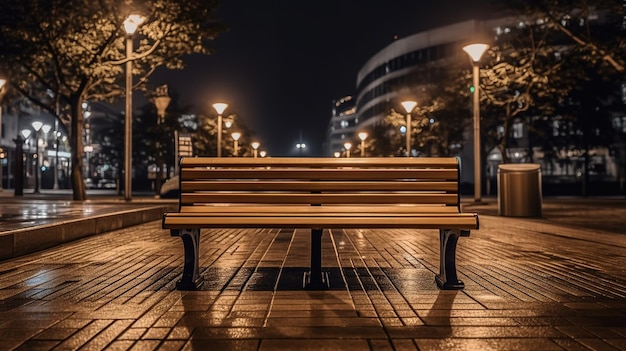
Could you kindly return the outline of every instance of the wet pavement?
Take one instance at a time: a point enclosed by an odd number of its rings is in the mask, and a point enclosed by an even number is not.
[[[138,196],[127,202],[113,191],[100,191],[90,193],[86,201],[73,201],[70,191],[48,191],[37,194],[27,194],[16,198],[10,191],[2,191],[0,195],[0,260],[8,259],[35,252],[86,237],[159,219],[163,213],[176,208],[176,200],[158,200],[151,196]]]
[[[457,243],[457,269],[466,286],[462,291],[438,291],[433,278],[438,269],[438,232],[429,230],[341,230],[323,232],[323,264],[331,278],[331,289],[311,292],[300,287],[308,262],[310,235],[305,231],[265,229],[223,229],[202,231],[200,263],[207,283],[199,292],[180,292],[174,287],[182,272],[182,242],[160,228],[158,220],[87,237],[39,252],[0,261],[0,350],[158,350],[517,350],[626,350],[626,198],[549,198],[544,201],[542,218],[498,217],[497,202],[492,197],[479,204],[463,200],[463,210],[479,212],[481,228]],[[47,213],[26,200],[24,220],[37,222],[48,213],[59,218],[84,215],[77,207],[51,206]],[[124,205],[113,199],[95,205],[93,211],[116,210]],[[19,218],[19,202],[8,205]]]
[[[117,196],[114,191],[89,191],[87,201],[73,201],[69,191],[42,190],[40,194],[27,193],[19,197],[13,196],[13,191],[5,189],[0,194],[0,232],[28,228],[36,226],[57,223],[61,221],[74,220],[101,215],[165,204],[175,206],[177,200],[161,200],[148,195],[138,196],[126,202],[122,196]]]

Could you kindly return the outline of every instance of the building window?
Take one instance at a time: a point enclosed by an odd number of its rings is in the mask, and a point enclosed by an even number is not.
[[[617,130],[623,133],[626,133],[626,116],[623,116],[619,117],[614,117],[613,122],[613,127]]]
[[[512,127],[513,131],[513,138],[518,139],[524,138],[523,137],[523,123],[517,122],[515,123],[514,123]]]

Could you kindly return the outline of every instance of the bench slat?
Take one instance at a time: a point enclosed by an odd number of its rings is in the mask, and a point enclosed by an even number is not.
[[[276,168],[255,168],[252,172],[250,168],[226,168],[218,169],[192,168],[183,170],[181,177],[182,181],[190,180],[209,179],[272,179],[276,180],[280,179],[285,180],[295,179],[316,180],[349,180],[353,181],[366,180],[408,180],[412,179],[431,180],[457,180],[458,176],[457,170],[451,169],[356,169],[352,168],[332,169],[298,168],[284,168],[280,169]]]
[[[270,214],[256,216],[252,215],[234,214],[230,216],[208,215],[203,216],[199,214],[196,216],[165,216],[163,223],[163,228],[170,229],[206,228],[239,227],[253,228],[257,227],[280,228],[320,228],[343,229],[372,228],[404,228],[437,229],[441,228],[467,230],[478,229],[478,221],[474,214],[449,215],[442,214],[436,215],[431,214],[418,216],[382,216],[378,215],[374,216],[304,216],[300,214],[291,216]]]
[[[338,193],[327,193],[317,194],[303,193],[301,194],[293,193],[198,193],[185,193],[181,195],[180,201],[182,205],[197,203],[247,203],[270,204],[351,204],[359,203],[364,204],[413,204],[417,203],[424,204],[439,204],[452,205],[457,204],[458,198],[456,194],[434,193],[351,193],[344,194]]]
[[[304,213],[311,214],[344,213],[379,214],[392,213],[396,214],[405,213],[412,215],[421,213],[438,214],[444,213],[459,214],[457,206],[429,205],[399,205],[371,206],[341,205],[321,206],[299,205],[267,205],[263,206],[249,205],[222,206],[216,205],[192,205],[190,206],[182,206],[179,212],[184,214],[197,212],[198,213],[216,213],[220,214],[231,213],[248,213],[259,212],[279,214],[284,213]],[[167,215],[180,215],[177,213],[170,213]]]
[[[210,167],[233,166],[248,167],[271,166],[293,167],[298,166],[309,167],[352,166],[362,168],[371,168],[380,167],[384,168],[403,167],[417,168],[421,167],[438,168],[446,168],[457,169],[459,165],[458,159],[450,157],[432,157],[424,158],[402,157],[394,158],[382,157],[360,158],[250,158],[224,158],[202,157],[186,157],[181,159],[179,163],[181,168],[195,167]]]
[[[310,182],[294,181],[246,181],[224,180],[202,180],[198,181],[182,181],[181,186],[182,192],[203,191],[231,191],[235,190],[246,191],[401,191],[432,191],[436,190],[450,192],[457,192],[457,182],[404,181],[393,182],[385,181],[361,181],[357,182],[343,181],[335,181],[331,182],[323,181]]]

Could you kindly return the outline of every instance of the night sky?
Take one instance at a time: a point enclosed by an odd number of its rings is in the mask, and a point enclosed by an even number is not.
[[[170,94],[178,94],[183,104],[194,104],[196,112],[207,114],[213,102],[224,101],[230,105],[225,114],[235,113],[257,134],[262,146],[272,156],[296,155],[295,143],[300,142],[300,133],[308,148],[306,155],[321,155],[327,125],[331,115],[332,100],[355,94],[356,76],[358,71],[369,58],[392,42],[394,37],[402,38],[418,32],[468,19],[486,16],[489,0],[440,1],[396,0],[323,0],[319,1],[287,0],[223,0],[217,12],[217,17],[231,28],[228,32],[221,33],[213,43],[215,54],[208,56],[194,56],[186,59],[187,67],[181,71],[162,71],[155,75],[155,84],[169,84]]]

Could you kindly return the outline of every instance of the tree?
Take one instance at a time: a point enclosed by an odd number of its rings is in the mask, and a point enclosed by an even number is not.
[[[222,127],[222,155],[227,156],[234,155],[234,143],[232,137],[232,132],[240,132],[240,138],[238,141],[238,151],[237,156],[252,156],[253,151],[250,145],[253,140],[254,142],[255,135],[245,123],[234,114],[223,117],[223,124],[229,124],[227,128]],[[196,156],[213,156],[217,154],[217,116],[213,114],[208,116],[199,116],[197,128],[193,140],[193,144]]]
[[[86,107],[89,113],[89,118],[86,119],[85,128],[90,127],[85,132],[89,134],[91,144],[99,145],[101,149],[93,154],[92,161],[88,169],[97,169],[99,168],[108,170],[105,175],[105,178],[118,180],[123,178],[121,171],[123,163],[124,145],[123,134],[119,132],[123,127],[123,117],[120,112],[107,104],[90,102]],[[85,176],[90,178],[94,175],[90,174]],[[118,173],[112,173],[115,169]],[[117,188],[121,195],[121,189]]]
[[[405,92],[404,95],[416,97],[417,104],[411,113],[411,147],[416,149],[419,154],[430,156],[446,156],[457,155],[462,149],[464,142],[463,132],[469,124],[470,118],[468,107],[469,97],[464,88],[467,81],[467,71],[459,68],[452,62],[446,62],[446,66],[442,64],[437,67],[429,66],[426,70],[414,75],[416,79],[410,92]],[[385,118],[384,122],[388,127],[388,134],[394,140],[399,140],[399,128],[406,125],[406,114],[401,114],[393,109]],[[419,78],[425,76],[432,82],[449,82],[445,84],[419,84]],[[401,148],[405,148],[403,142]]]
[[[364,131],[368,133],[368,137],[366,141],[366,145],[367,155],[371,157],[377,156],[382,157],[394,155],[400,155],[403,143],[399,129],[391,128],[387,123],[383,121],[370,126]]]
[[[186,132],[187,128],[183,125],[182,116],[191,116],[192,105],[187,105],[181,106],[178,93],[172,92],[171,97],[171,101],[166,109],[164,118],[162,123],[158,123],[158,110],[153,102],[148,103],[140,107],[140,110],[136,117],[133,140],[133,168],[135,169],[136,179],[145,180],[143,183],[148,185],[148,167],[155,165],[159,161],[165,164],[165,174],[169,175],[177,162],[175,152],[176,143],[175,136],[175,131],[182,132]],[[158,193],[159,187],[155,180],[155,186],[154,190]],[[160,160],[156,159],[159,152],[161,155]]]
[[[440,156],[458,156],[465,146],[465,141],[464,132],[471,126],[472,122],[470,110],[471,99],[469,90],[467,88],[471,79],[471,72],[467,69],[462,69],[453,63],[448,63],[449,70],[443,72],[439,79],[450,83],[434,86],[431,94],[439,99],[438,105],[442,108],[435,109],[430,113],[429,124],[432,120],[430,127],[436,138],[431,137],[427,140],[431,145],[430,149],[435,152]]]
[[[626,5],[623,0],[571,0],[567,1],[557,0],[539,0],[535,1],[519,0],[505,0],[503,4],[507,8],[509,13],[518,16],[524,16],[529,22],[540,23],[549,30],[558,32],[568,39],[570,44],[587,53],[587,60],[605,63],[623,76],[625,72],[626,44]],[[593,17],[602,16],[601,21],[594,21]]]
[[[137,79],[132,89],[143,89],[152,73],[159,67],[164,66],[170,69],[180,69],[184,67],[182,56],[192,54],[211,54],[207,43],[225,28],[215,20],[214,13],[218,0],[143,0],[137,1],[123,0],[3,0],[0,4],[0,69],[5,73],[12,88],[20,93],[32,103],[52,113],[70,130],[72,154],[72,175],[73,199],[84,200],[86,196],[83,182],[82,167],[83,144],[81,139],[83,119],[81,104],[85,101],[112,101],[124,93],[124,64],[129,60],[133,61],[133,74]],[[126,57],[125,46],[126,36],[122,24],[129,14],[138,12],[147,18],[135,34],[138,45],[130,57]],[[69,119],[61,118],[63,111],[68,111]]]
[[[495,147],[500,151],[504,164],[508,161],[508,144],[512,125],[515,120],[527,122],[523,115],[532,110],[546,114],[553,108],[552,103],[557,100],[559,95],[567,96],[568,84],[564,84],[559,80],[566,79],[559,75],[559,70],[565,61],[562,56],[566,54],[542,24],[531,22],[521,22],[524,24],[509,33],[499,36],[485,58],[485,68],[481,70],[481,84],[484,127],[488,149]]]
[[[504,4],[521,25],[494,47],[492,51],[499,59],[485,71],[487,78],[485,82],[487,95],[491,100],[486,103],[486,111],[498,104],[506,108],[503,133],[492,133],[492,139],[501,138],[497,143],[505,161],[510,122],[517,118],[529,123],[530,129],[544,145],[544,159],[558,160],[560,154],[573,147],[584,148],[610,146],[612,129],[607,108],[616,98],[620,80],[625,80],[624,69],[626,49],[626,3],[618,0],[599,0],[591,2],[584,0],[561,1],[555,0],[524,1],[518,0],[506,0]],[[586,164],[581,167],[586,182],[588,169]],[[532,145],[529,145],[529,157],[532,158]],[[555,125],[560,128],[555,139]],[[613,104],[613,111],[620,109]]]

